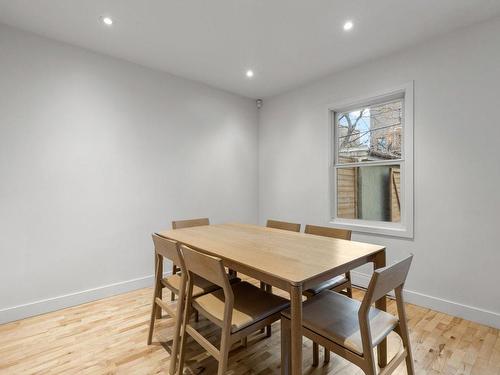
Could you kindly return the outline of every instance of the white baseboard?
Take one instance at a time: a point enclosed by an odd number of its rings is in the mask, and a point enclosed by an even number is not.
[[[152,286],[154,278],[150,275],[125,281],[110,284],[90,289],[49,298],[11,307],[0,309],[0,324],[6,323],[58,310],[105,298],[111,296],[143,288]],[[170,272],[164,274],[169,276]]]
[[[82,291],[36,301],[21,305],[5,308],[0,310],[0,324],[1,324],[74,306],[119,294],[143,288],[152,286],[153,282],[153,275],[143,277],[107,285]],[[500,329],[500,314],[495,312],[482,309],[439,298],[409,290],[405,290],[404,294],[406,302],[421,306],[486,325]],[[352,281],[354,285],[366,288],[370,280],[370,276],[356,271],[351,272]]]
[[[405,289],[404,294],[405,301],[409,303],[428,308],[444,313],[482,324],[499,329],[500,329],[500,313],[495,312],[482,309],[452,301],[435,297],[421,293]],[[352,284],[358,286],[365,288],[367,287],[370,280],[370,276],[356,271],[351,271]]]

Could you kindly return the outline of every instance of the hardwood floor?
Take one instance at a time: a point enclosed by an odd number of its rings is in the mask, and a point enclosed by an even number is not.
[[[173,323],[169,317],[158,322],[151,347],[146,345],[149,315],[151,307],[152,289],[142,289],[136,291],[71,308],[7,324],[0,326],[0,374],[151,374],[168,373],[170,340]],[[500,331],[492,328],[412,305],[407,305],[415,363],[416,374],[475,375],[500,375]],[[250,337],[247,348],[237,347],[230,353],[228,374],[280,374],[280,340],[279,323],[273,325],[273,336],[267,340],[260,332]],[[363,374],[360,370],[333,354],[330,363],[324,366],[321,361],[319,368],[312,368],[312,346],[310,341],[304,340],[304,374],[318,375],[335,374]],[[186,374],[214,374],[218,363],[191,340],[188,345]],[[214,343],[218,342],[216,326],[203,319],[199,323],[205,333]],[[389,355],[394,354],[399,344],[397,336],[389,339]],[[405,366],[401,365],[396,374],[406,374]],[[394,312],[395,305],[392,300],[389,304],[389,311]],[[355,298],[362,298],[362,292],[356,289]]]

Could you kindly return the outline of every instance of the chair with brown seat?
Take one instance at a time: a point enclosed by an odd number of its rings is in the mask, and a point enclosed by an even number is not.
[[[178,373],[182,374],[183,370],[185,353],[185,345],[188,334],[218,360],[218,375],[224,374],[227,367],[229,349],[231,344],[272,323],[280,318],[281,311],[289,306],[288,300],[272,294],[267,293],[247,282],[242,282],[231,284],[221,259],[204,254],[184,246],[181,246],[185,266],[189,276],[186,301],[186,307],[184,313],[185,319],[182,328]],[[221,328],[221,343],[218,349],[199,333],[194,326],[189,323],[188,318],[193,307],[200,311],[208,319]],[[194,275],[205,278],[222,288],[207,295],[193,298],[193,283]]]
[[[183,220],[172,221],[172,229],[180,229],[193,227],[210,225],[209,219],[207,218],[201,218],[197,219],[193,219]],[[236,273],[234,271],[230,270],[230,274],[231,274],[236,277]],[[175,272],[175,266],[174,264],[173,272],[174,274]]]
[[[176,306],[169,304],[162,300],[161,291],[166,282],[175,293],[179,295],[179,301],[185,300],[185,293],[187,282],[187,277],[185,273],[173,275],[164,280],[160,266],[163,262],[163,258],[166,258],[177,264],[182,264],[182,259],[177,242],[152,234],[155,250],[155,261],[156,267],[152,309],[147,343],[149,346],[152,342],[155,320],[158,310],[165,310],[175,321],[175,325],[173,337],[172,357],[170,365],[170,371],[171,375],[175,371],[179,338],[180,334],[181,321],[185,304],[179,302]],[[196,291],[200,295],[205,292],[202,287],[198,287]],[[212,284],[212,286],[207,288],[206,292],[214,290],[218,287]]]
[[[360,367],[368,375],[376,375],[377,369],[373,348],[380,344],[393,330],[402,338],[403,347],[379,374],[387,375],[392,373],[402,361],[406,359],[407,374],[413,375],[414,371],[405,309],[403,299],[402,292],[413,256],[411,255],[403,260],[388,267],[375,270],[362,303],[336,292],[327,290],[306,301],[303,306],[303,335],[325,347]],[[290,366],[289,354],[290,336],[290,312],[285,310],[282,314],[282,370],[285,374]],[[395,291],[398,317],[371,306],[375,301],[383,297],[391,290]]]
[[[172,229],[178,229],[192,227],[196,226],[209,225],[209,218],[200,218],[198,219],[180,220],[176,221],[172,221]],[[157,255],[155,251],[155,276],[158,270],[163,275],[163,262],[156,262]],[[171,301],[175,301],[175,297],[178,293],[178,286],[172,290],[171,288]],[[176,275],[179,271],[179,269],[175,262],[172,262],[172,275]],[[160,290],[158,296],[161,300],[162,296],[162,290],[165,286],[165,282],[160,282]],[[162,316],[162,309],[157,309],[156,316],[159,320]],[[176,283],[176,279],[172,279],[174,286],[179,283],[180,277]],[[196,313],[196,319],[198,319],[197,311]],[[157,269],[159,266],[159,270]]]
[[[192,227],[210,225],[209,219],[207,218],[200,218],[196,219],[180,220],[172,221],[172,229],[179,229]]]
[[[174,354],[177,350],[175,338],[179,336],[182,317],[183,303],[177,303],[176,307],[172,304],[165,302],[162,298],[162,289],[165,288],[169,289],[173,295],[179,295],[179,301],[184,301],[187,284],[186,273],[181,271],[167,277],[163,277],[160,265],[165,258],[178,265],[182,265],[183,261],[181,253],[179,251],[179,243],[154,234],[152,236],[155,248],[156,268],[151,317],[147,344],[151,345],[155,319],[159,316],[158,312],[165,310],[175,321],[175,326],[172,353],[174,363],[177,357]],[[212,292],[220,287],[201,277],[193,275],[193,290],[192,295],[196,297]],[[239,282],[240,278],[231,278],[230,283]],[[198,311],[195,309],[195,320],[198,321]],[[175,368],[175,362],[171,369]]]
[[[271,228],[290,231],[295,232],[300,232],[301,224],[287,222],[274,220],[269,219],[268,221],[267,219],[266,227]],[[269,292],[272,292],[272,287],[262,282],[260,284],[261,288]]]
[[[289,231],[296,232],[300,232],[301,224],[268,219],[265,227],[271,228]],[[261,289],[266,291],[272,294],[272,286],[264,283],[261,280],[260,285]],[[271,326],[267,326],[266,331],[267,337],[271,337],[272,333]]]
[[[300,232],[301,224],[286,222],[274,220],[267,220],[266,227],[271,228],[284,230],[296,232]]]
[[[210,225],[209,218],[199,218],[195,219],[180,220],[172,221],[172,229],[180,229],[187,228]],[[162,284],[171,290],[171,301],[175,301],[175,296],[178,294],[177,289],[179,277],[178,279],[173,278],[171,285],[175,287],[173,289],[163,283]],[[199,280],[195,280],[195,285],[204,289],[209,286],[206,281],[207,280]],[[172,276],[178,273],[180,269],[175,262],[172,262]],[[231,282],[239,281],[235,272],[229,270]],[[198,321],[198,311],[195,310],[195,320]],[[157,315],[158,318],[161,318],[161,310],[158,310]],[[164,263],[160,262],[160,266],[163,271],[163,264]],[[160,299],[161,297],[161,291],[160,293]],[[195,290],[196,293],[196,287]]]
[[[311,297],[327,289],[343,293],[345,290],[345,294],[352,299],[352,289],[350,272],[348,272],[344,275],[341,275],[324,282],[304,291],[304,295],[307,297]],[[318,226],[306,224],[304,233],[327,237],[347,240],[351,240],[351,230],[342,229]]]
[[[325,290],[331,290],[346,294],[348,297],[352,298],[352,288],[350,271],[345,274],[338,276],[317,285],[309,289],[305,290],[303,294],[308,298],[315,296]],[[351,230],[350,230],[319,226],[307,224],[304,233],[327,237],[347,240],[351,240]],[[319,350],[317,343],[313,343],[313,366],[317,366],[319,363]],[[324,362],[327,363],[330,361],[330,353],[325,347],[324,352]]]
[[[180,220],[172,221],[172,229],[178,229],[194,227],[201,226],[210,225],[209,219],[207,218],[196,218],[198,219],[194,219]],[[179,270],[179,269],[175,263],[173,263],[172,266],[172,274],[176,274]],[[175,294],[171,292],[171,300],[173,301],[175,298]]]

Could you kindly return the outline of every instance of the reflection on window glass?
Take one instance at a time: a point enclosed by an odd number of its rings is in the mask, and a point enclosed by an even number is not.
[[[338,149],[338,163],[348,163],[370,161],[392,160],[401,158],[401,140],[403,124],[403,98],[393,101],[365,107],[355,111],[337,113]]]
[[[387,165],[381,166],[375,165],[363,167],[342,167],[337,169],[337,217],[347,219],[358,219],[391,222],[399,222],[401,209],[400,184],[400,165]]]

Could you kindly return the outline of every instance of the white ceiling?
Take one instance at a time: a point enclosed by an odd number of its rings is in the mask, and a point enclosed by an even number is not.
[[[453,29],[475,23],[500,14],[500,0],[36,0],[0,0],[0,22],[38,33],[46,36],[209,84],[213,86],[254,98],[264,98],[290,89],[327,74],[390,52]],[[99,22],[100,15],[111,15],[116,23],[111,27],[106,27]],[[344,21],[352,18],[355,24],[353,31],[346,33],[342,28]],[[245,72],[249,67],[255,71],[254,79],[246,79]]]

